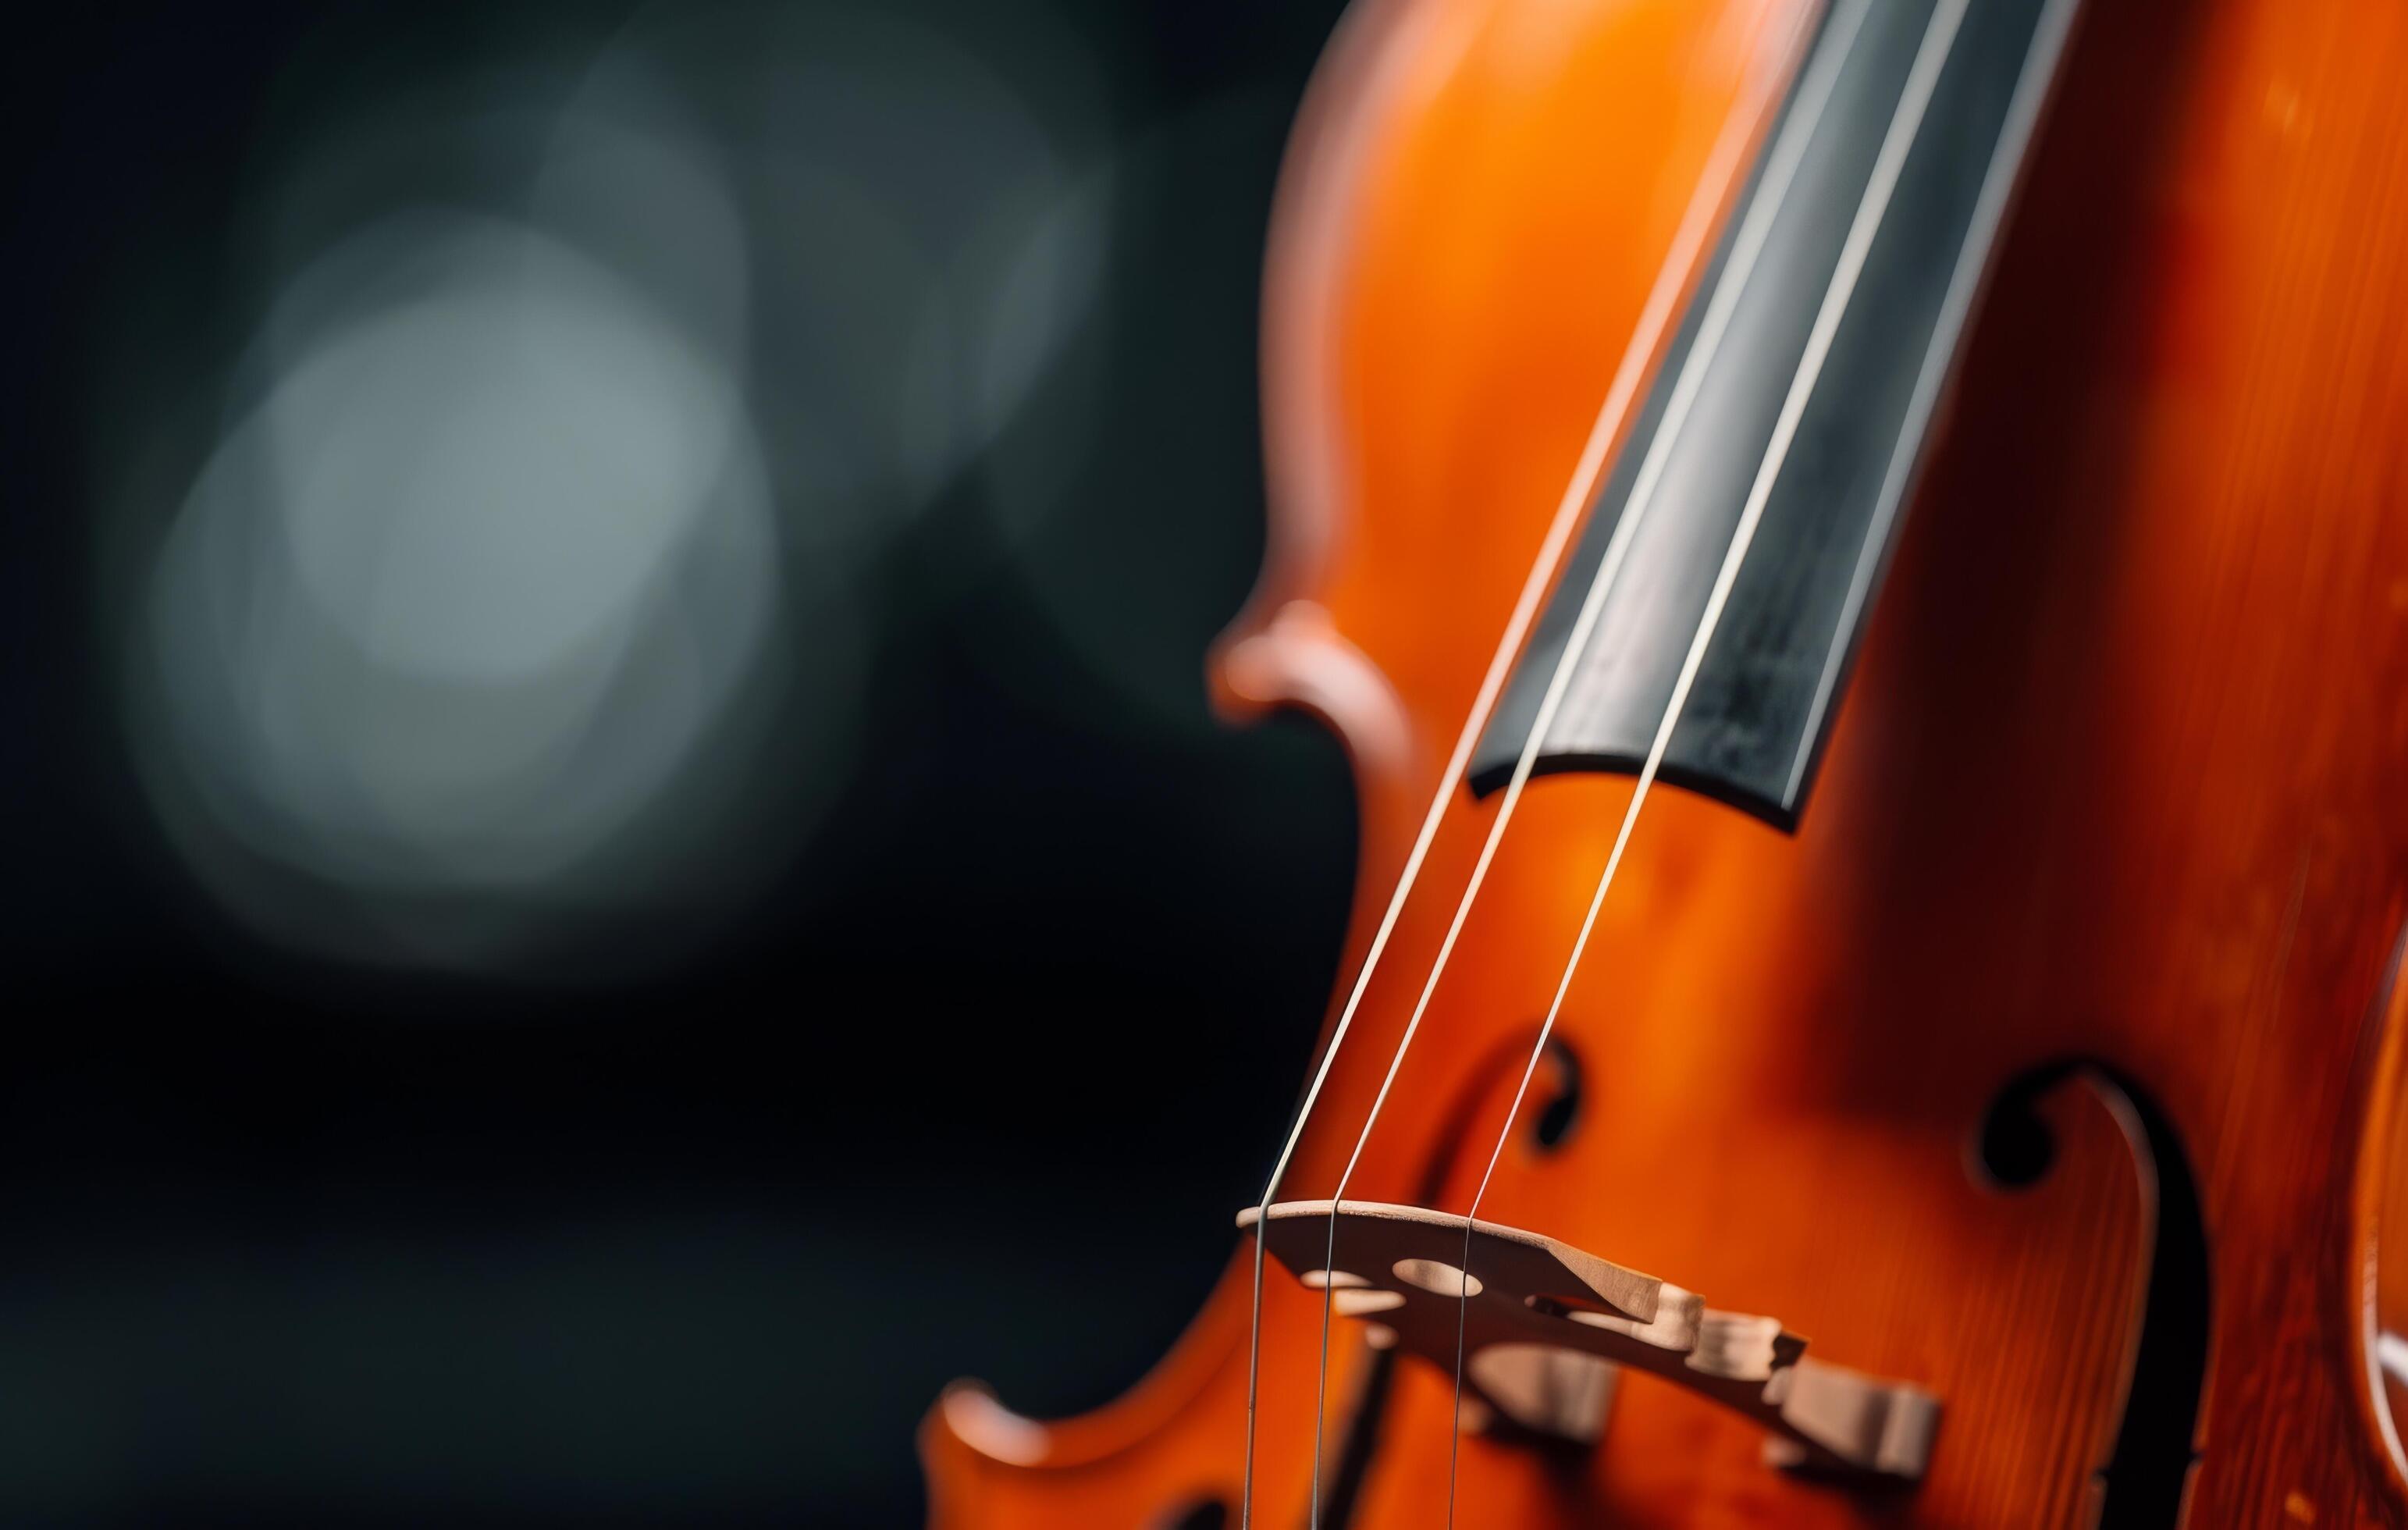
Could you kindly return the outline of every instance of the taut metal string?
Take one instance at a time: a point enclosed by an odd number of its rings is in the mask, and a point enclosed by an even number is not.
[[[1455,1390],[1459,1415],[1472,1237],[1476,1218],[1576,972],[1736,579],[1856,287],[1963,19],[1968,0],[1940,0],[1925,32],[1816,316],[1753,484],[1589,905],[1467,1214],[1464,1255],[1458,1273],[1459,1319]],[[1450,1458],[1449,1526],[1453,1520],[1460,1428]],[[1526,768],[1536,733],[1522,761]]]
[[[1430,848],[1453,794],[1464,780],[1473,751],[1599,476],[1627,412],[1678,302],[1687,274],[1703,248],[1765,105],[1760,95],[1751,110],[1735,113],[1715,142],[1639,319],[1477,694],[1366,956],[1263,1191],[1257,1215],[1265,1220]],[[1259,1377],[1265,1248],[1258,1219],[1253,1262],[1241,1530],[1250,1530]],[[1321,1448],[1317,1404],[1312,1513],[1317,1525]]]
[[[1839,65],[1828,60],[1850,51],[1867,8],[1867,0],[1855,0],[1845,24],[1845,40],[1828,54],[1820,50],[1800,87],[1799,104],[1778,136],[1762,178],[1748,203],[1726,262],[1630,492],[1549,682],[1463,892],[1335,1190],[1323,1269],[1323,1313],[1316,1382],[1311,1523],[1318,1527],[1338,1211],[1528,783],[1537,757],[1636,535],[1651,509],[1670,450],[1696,400],[1798,168],[1836,82]],[[1743,123],[1740,144],[1751,140],[1766,97],[1760,94],[1753,111],[1735,113],[1725,141]]]

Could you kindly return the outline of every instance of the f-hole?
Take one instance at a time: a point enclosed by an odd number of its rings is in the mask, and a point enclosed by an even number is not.
[[[1233,1521],[1227,1503],[1217,1497],[1207,1497],[1197,1500],[1158,1523],[1158,1530],[1226,1530]]]
[[[1545,1060],[1547,1076],[1541,1085],[1542,1092],[1536,1108],[1530,1112],[1529,1139],[1533,1151],[1544,1156],[1560,1149],[1582,1113],[1584,1080],[1579,1055],[1560,1037],[1554,1037],[1547,1044]]]
[[[2056,1143],[2036,1108],[2042,1099],[2077,1076],[2121,1097],[2141,1125],[2143,1139],[2133,1147],[2145,1154],[2157,1186],[2157,1215],[2141,1331],[2122,1420],[2107,1464],[2100,1473],[2100,1530],[2176,1526],[2196,1453],[2194,1443],[2206,1364],[2209,1324],[2209,1259],[2195,1176],[2173,1126],[2155,1102],[2129,1079],[2096,1062],[2076,1059],[2051,1063],[2018,1075],[1996,1098],[1985,1116],[1975,1153],[1982,1168],[2000,1186],[2017,1190],[2037,1183],[2054,1163]]]

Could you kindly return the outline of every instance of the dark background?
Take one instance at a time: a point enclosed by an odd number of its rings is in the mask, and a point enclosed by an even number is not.
[[[431,965],[282,939],[224,906],[177,855],[145,796],[118,686],[126,610],[109,563],[115,471],[139,440],[189,479],[198,456],[123,401],[168,399],[227,360],[260,315],[241,210],[276,163],[353,99],[499,55],[594,46],[631,13],[615,7],[87,4],[22,16],[5,57],[7,350],[0,406],[7,543],[0,567],[0,891],[10,951],[0,1134],[0,1521],[911,1523],[921,1509],[912,1430],[946,1380],[974,1374],[1040,1416],[1096,1406],[1133,1381],[1204,1296],[1285,1122],[1333,970],[1352,872],[1354,809],[1339,748],[1298,720],[1232,733],[1205,711],[1202,653],[1250,588],[1264,544],[1254,348],[1262,241],[1281,143],[1336,0],[1065,1],[1045,19],[1082,39],[1117,138],[1153,146],[1114,207],[1104,296],[1111,384],[1059,402],[1094,414],[1041,537],[1003,559],[976,480],[953,482],[847,574],[866,635],[861,722],[820,810],[738,894],[604,922],[564,920],[509,960]],[[913,7],[932,27],[1008,39],[1021,1]],[[774,788],[734,810],[776,823]]]

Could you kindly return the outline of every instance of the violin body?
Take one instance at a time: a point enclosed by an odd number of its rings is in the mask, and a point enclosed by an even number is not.
[[[1324,1524],[1485,1525],[2408,1523],[2378,1337],[2408,1323],[2408,1270],[2382,1251],[2408,1224],[2395,1131],[2408,1001],[2394,984],[2408,904],[2408,9],[2344,0],[2088,0],[2076,22],[1795,828],[1660,782],[1645,805],[1519,1120],[1505,1113],[1635,783],[1627,772],[1559,772],[1532,780],[1348,1184],[1347,1198],[1465,1211],[1499,1132],[1511,1133],[1479,1212],[1783,1323],[1837,1362],[1928,1389],[1942,1412],[1921,1480],[1851,1487],[1768,1466],[1759,1429],[1650,1376],[1626,1379],[1593,1445],[1460,1426],[1450,1376],[1378,1351],[1342,1317],[1322,1355],[1323,1297],[1273,1268],[1263,1289],[1251,1518],[1271,1527],[1309,1523],[1319,1410]],[[1357,771],[1363,856],[1345,978],[1352,984],[1617,368],[1637,346],[1715,148],[1789,78],[1814,8],[1798,0],[1373,0],[1346,21],[1309,97],[1283,183],[1267,277],[1265,384],[1275,524],[1265,581],[1213,658],[1226,708],[1308,708],[1344,738]],[[1096,1415],[1039,1425],[970,1387],[950,1392],[923,1434],[935,1526],[1235,1526],[1244,1488],[1253,1257],[1243,1240],[1211,1302],[1154,1374]],[[1499,799],[1457,788],[1282,1183],[1283,1199],[1331,1195],[1373,1106]]]

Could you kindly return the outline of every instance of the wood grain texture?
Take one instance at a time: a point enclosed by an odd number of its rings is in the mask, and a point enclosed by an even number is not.
[[[1851,1494],[1766,1470],[1753,1429],[1641,1375],[1618,1387],[1601,1445],[1572,1455],[1466,1437],[1457,1524],[2050,1525],[2083,1523],[2124,1406],[2157,1206],[2150,1162],[2116,1091],[2069,1082],[2042,1101],[2057,1140],[2047,1173],[2012,1191],[1974,1169],[1973,1140],[1998,1092],[2035,1065],[2084,1059],[2146,1092],[2195,1170],[2213,1261],[2209,1369],[2189,1524],[2408,1523],[2365,1353],[2387,1206],[2402,1015],[2384,982],[2408,903],[2408,9],[2370,0],[2090,0],[1806,814],[1793,837],[1678,791],[1652,797],[1561,1022],[1586,1080],[1580,1120],[1555,1151],[1517,1132],[1482,1212],[1786,1322],[1826,1353],[1938,1393],[1947,1410],[1928,1479],[1913,1490]],[[1266,358],[1275,555],[1214,676],[1226,704],[1316,708],[1355,753],[1365,847],[1350,964],[1360,959],[1487,660],[1718,133],[1786,67],[1805,7],[1792,0],[1387,0],[1347,23],[1298,125],[1268,267]],[[1465,1209],[1631,785],[1570,775],[1533,785],[1347,1196]],[[1239,1492],[1251,1269],[1240,1261],[1160,1368],[1099,1415],[1038,1426],[966,1390],[940,1403],[923,1436],[937,1526],[1155,1526]],[[1281,1194],[1331,1194],[1497,803],[1457,798]],[[1256,1523],[1305,1523],[1321,1302],[1275,1278],[1265,1306]],[[1386,1390],[1354,1523],[1381,1528],[1443,1523],[1454,1419],[1447,1379],[1407,1366]],[[1334,1453],[1375,1371],[1353,1341],[1335,1351],[1326,1408]]]

